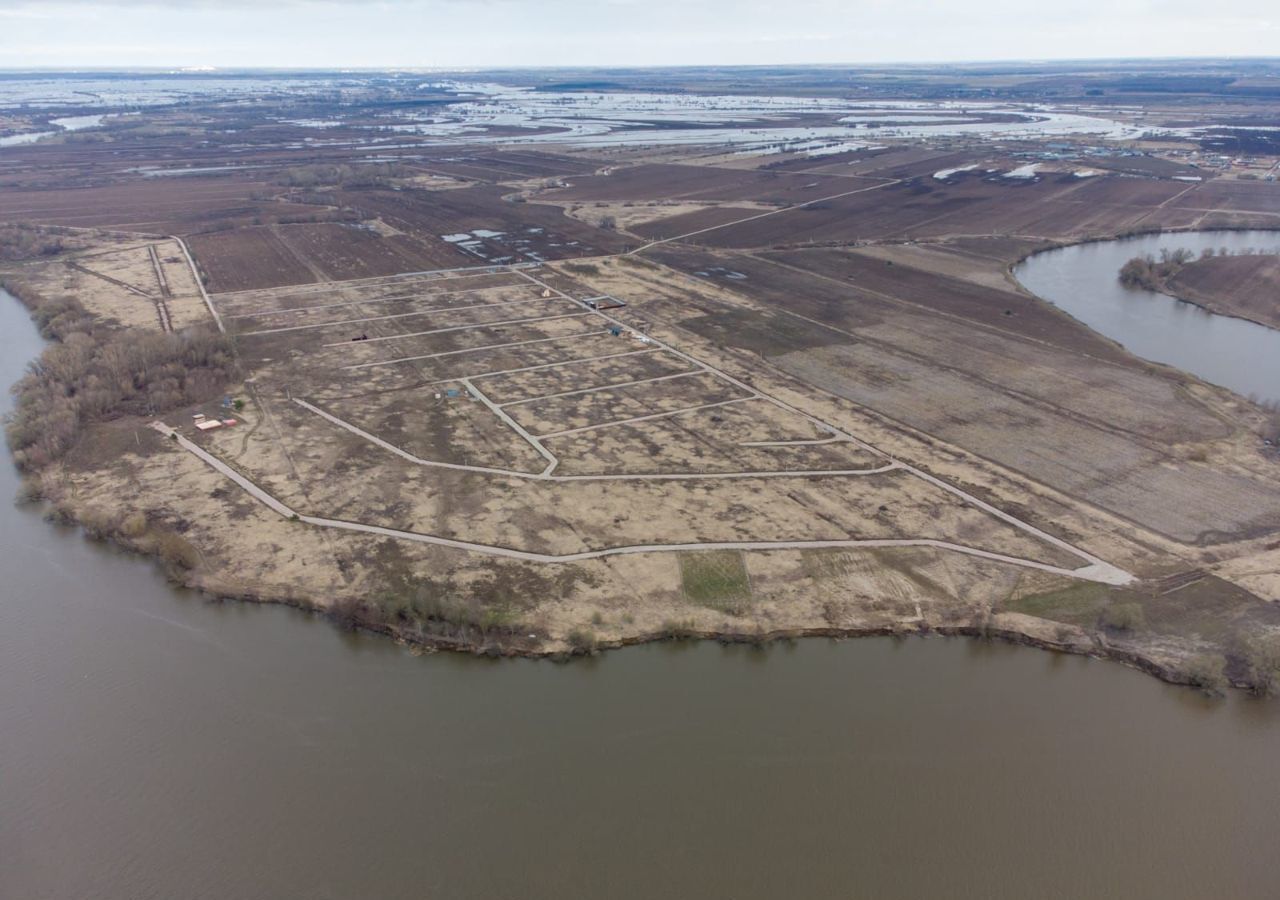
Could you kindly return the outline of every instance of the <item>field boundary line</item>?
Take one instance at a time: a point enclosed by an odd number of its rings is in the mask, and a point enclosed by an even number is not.
[[[285,308],[249,313],[228,314],[225,318],[231,319],[254,318],[345,307],[356,305],[401,301],[419,296],[418,292],[405,293],[396,293],[365,299],[355,299],[337,303],[319,304],[301,307]],[[459,295],[494,290],[532,288],[533,285],[523,282],[508,285],[445,291],[436,296]],[[463,307],[442,307],[438,309],[459,308]]]
[[[547,460],[548,464],[540,474],[544,477],[550,475],[559,464],[559,460],[557,456],[543,445],[538,437],[531,434],[513,418],[497,405],[468,379],[464,377],[458,380],[479,400],[502,421],[537,451],[543,458]]]
[[[344,325],[399,319],[417,316],[425,316],[448,312],[504,307],[511,305],[531,303],[545,298],[534,297],[491,304],[472,304],[449,307],[434,308],[376,316],[295,325],[237,333],[243,337],[276,334]],[[339,304],[339,306],[356,305],[363,301],[353,301],[353,304]],[[231,318],[247,318],[243,314]]]
[[[477,323],[383,336],[364,339],[358,343],[373,343],[446,333],[518,324],[526,324],[560,320],[572,318],[586,318],[590,313],[580,312],[509,320],[502,320],[486,323]],[[324,348],[349,345],[353,342],[349,340],[322,344]]]
[[[525,372],[583,363],[601,361],[643,353],[648,353],[656,351],[657,347],[649,347],[636,350],[591,357],[575,358],[561,361],[503,370],[499,370],[467,375],[471,380]],[[450,383],[458,381],[456,377],[435,380],[427,383],[431,385]],[[595,334],[601,334],[606,333],[602,331]]]
[[[707,227],[682,234],[649,242],[635,249],[619,255],[635,255],[656,246],[674,241],[678,241],[717,230],[804,208],[817,203],[830,201],[853,195],[887,187],[901,183],[901,179],[895,179],[877,184],[807,201],[798,204],[764,212],[737,220]]]
[[[331,528],[437,545],[469,552],[541,563],[569,563],[620,555],[671,552],[721,550],[783,551],[817,549],[865,549],[907,547],[927,547],[955,552],[993,561],[1034,569],[1077,579],[1111,584],[1122,583],[1114,580],[1117,571],[1105,564],[1070,569],[935,539],[918,538],[740,541],[720,541],[626,545],[562,554],[540,553],[488,544],[464,541],[356,522],[300,514],[230,466],[159,421],[152,423],[152,427],[161,433],[175,437],[180,446],[234,482],[253,497],[283,517],[318,527]]]
[[[767,470],[724,472],[641,473],[615,474],[552,475],[549,471],[536,473],[423,459],[376,436],[305,400],[294,397],[294,403],[339,427],[416,465],[475,472],[521,479],[560,482],[638,481],[735,480],[782,478],[853,477],[883,474],[902,468],[900,464],[893,462],[867,469]]]
[[[705,374],[705,370],[698,369],[648,378],[556,393],[517,400],[499,404],[504,408],[532,403],[540,401],[604,391],[645,384],[676,379]]]
[[[539,267],[540,263],[530,262],[475,265],[442,269],[412,271],[379,276],[368,276],[363,278],[304,283],[262,288],[247,288],[234,291],[215,292],[220,297],[263,292],[288,290],[297,293],[320,291],[332,291],[351,286],[355,287],[380,282],[390,282],[400,279],[420,277],[425,281],[450,280],[439,276],[455,273],[469,273],[457,277],[475,277],[490,274],[500,274],[502,270],[530,267]]]
[[[553,342],[585,337],[599,336],[608,333],[607,329],[560,336],[499,344],[485,345],[473,348],[465,348],[417,356],[343,366],[342,370],[355,370],[377,366],[403,363],[491,350]],[[442,383],[446,381],[457,381],[462,377],[483,377],[467,375],[443,380],[431,383]],[[346,343],[366,343],[362,341]],[[331,346],[342,346],[342,343]]]
[[[714,408],[760,399],[758,396],[745,396],[717,402],[684,407],[672,410],[594,424],[538,435],[539,439],[559,437],[590,431],[626,425],[673,416],[688,412]]]
[[[997,508],[973,495],[940,479],[909,463],[898,461],[903,469],[971,505],[988,513],[1020,530],[1084,560],[1100,574],[1096,580],[1110,577],[1112,584],[1129,584],[1134,576],[1106,562],[1093,554]],[[894,462],[893,456],[856,436],[810,414],[788,402],[759,391],[725,371],[675,348],[663,341],[650,337],[654,345],[695,365],[700,365],[734,386],[778,407],[801,417],[818,427],[845,438],[872,454]],[[571,297],[522,270],[518,274],[572,301]],[[603,311],[593,310],[595,315],[618,326],[629,328],[626,322]]]
[[[190,268],[197,287],[206,305],[210,312],[219,331],[225,334],[226,328],[207,291],[206,290],[193,258],[184,241],[175,235],[169,237],[175,241],[182,250]]]

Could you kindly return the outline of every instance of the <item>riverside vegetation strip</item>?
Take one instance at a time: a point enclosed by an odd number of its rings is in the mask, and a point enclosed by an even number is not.
[[[11,439],[42,494],[67,514],[140,549],[167,533],[180,579],[214,593],[293,603],[418,644],[508,653],[555,654],[684,633],[759,640],[785,633],[849,634],[928,629],[1004,636],[1127,660],[1178,681],[1268,684],[1270,589],[1273,477],[1244,450],[1260,413],[1220,391],[1148,368],[1012,287],[1003,270],[1043,238],[1061,237],[1075,193],[1117,192],[1117,222],[1153,212],[1120,178],[1004,184],[968,174],[935,186],[927,173],[971,164],[935,156],[880,166],[867,154],[868,184],[807,187],[814,178],[730,177],[733,170],[662,151],[667,189],[692,169],[700,203],[741,203],[782,189],[813,190],[791,208],[748,208],[712,223],[632,234],[563,217],[576,189],[494,170],[469,187],[413,187],[411,171],[389,167],[368,183],[325,183],[351,169],[308,170],[310,200],[356,211],[323,223],[240,224],[193,243],[110,231],[69,231],[62,246],[5,266],[15,291],[81,323],[47,353],[45,388],[23,388],[74,427],[41,445],[37,417],[18,415]],[[875,200],[890,218],[953,193],[982,199],[971,220],[919,247],[875,238],[854,249],[738,248],[736,242]],[[1126,460],[1155,500],[1214,481],[1259,499],[1249,518],[1175,527],[1117,495],[1085,500],[1062,474],[1059,453],[1108,445],[1102,461]],[[1028,197],[1053,209],[1041,233],[1015,238],[980,234],[986,207],[1029,211]],[[476,266],[406,266],[412,242],[466,233]],[[307,275],[237,269],[252,245],[231,239],[264,228]],[[612,203],[609,166],[583,152],[555,166]],[[197,435],[186,424],[195,412],[213,413],[225,392],[242,402],[235,426]],[[1097,592],[1081,607],[1039,601],[1081,584]],[[626,168],[619,204],[644,191],[646,172]],[[283,194],[299,188],[296,168],[275,180]],[[1215,614],[1183,600],[1206,590]],[[605,312],[587,302],[604,296],[627,304]],[[551,251],[582,263],[539,263]],[[990,410],[982,421],[964,418],[969,406]],[[1195,193],[1179,183],[1164,200]]]

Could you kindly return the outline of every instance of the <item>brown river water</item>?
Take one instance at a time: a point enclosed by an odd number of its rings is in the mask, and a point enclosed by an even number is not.
[[[713,645],[646,645],[567,665],[440,654],[416,657],[384,639],[340,633],[323,620],[284,608],[210,602],[169,586],[150,564],[41,521],[40,510],[0,504],[0,898],[450,898],[681,897],[1264,898],[1280,896],[1280,705],[1240,695],[1216,702],[1111,663],[960,639],[809,640],[763,650]],[[12,383],[41,346],[24,310],[0,296],[0,381]],[[2,465],[0,496],[14,496],[17,477]]]

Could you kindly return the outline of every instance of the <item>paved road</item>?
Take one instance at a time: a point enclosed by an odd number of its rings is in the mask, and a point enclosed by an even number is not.
[[[493,545],[462,541],[368,524],[299,514],[226,464],[161,422],[154,422],[151,426],[163,434],[175,436],[179,445],[234,482],[252,496],[285,518],[297,518],[301,523],[436,545],[474,553],[540,563],[568,563],[621,555],[689,551],[732,550],[775,551],[817,549],[854,549],[908,547],[931,547],[1074,578],[1111,584],[1125,584],[1129,577],[1117,581],[1114,567],[1090,565],[1075,569],[1067,569],[1039,562],[931,539],[897,539],[713,542],[631,545],[565,554],[544,554]]]
[[[507,469],[451,463],[422,459],[300,398],[292,398],[295,404],[360,437],[416,465],[466,471],[529,480],[543,480],[556,482],[595,481],[664,481],[787,478],[857,476],[881,474],[903,467],[893,461],[875,468],[836,470],[774,470],[710,473],[661,473],[574,475],[552,475],[548,469],[539,474]]]
[[[727,406],[753,400],[759,399],[758,395],[740,397],[721,401],[683,407],[661,412],[602,422],[538,435],[539,438],[546,438],[566,436],[580,433],[659,419],[672,417],[684,413]]]
[[[443,307],[421,308],[413,311],[375,316],[318,322],[241,332],[241,337],[276,334],[371,322],[435,315],[441,313],[503,307],[520,304],[528,304],[542,299],[537,297],[495,303],[462,305]],[[361,305],[366,301],[354,300],[340,306],[347,307]],[[487,324],[504,324],[502,323],[475,323],[474,327],[480,327]],[[242,318],[246,316],[233,316],[229,318]],[[271,313],[263,313],[257,315],[267,315]],[[329,343],[324,346],[335,346]],[[287,310],[292,312],[301,310]],[[377,340],[371,337],[370,341]],[[402,337],[411,335],[398,335]]]
[[[552,337],[526,340],[479,346],[400,358],[396,358],[343,366],[342,370],[356,370],[374,367],[480,352],[490,350],[563,341],[601,335],[607,333],[607,329],[575,333]],[[506,374],[506,371],[469,376],[474,378],[497,374]],[[355,346],[366,342],[344,342]],[[457,381],[457,377],[443,380],[444,381]]]
[[[585,313],[569,313],[550,316],[538,316],[444,327],[368,338],[361,342],[367,344],[454,332],[491,328],[519,324],[539,323],[565,319],[586,317]],[[345,346],[351,343],[350,341],[340,341],[321,345],[325,347]]]
[[[183,240],[176,236],[170,236],[180,247],[187,261],[198,289],[204,301],[212,316],[219,331],[225,333],[226,329],[219,314],[206,291],[202,280],[193,258]]]
[[[805,419],[817,427],[843,438],[879,457],[895,463],[902,469],[1025,532],[1085,560],[1089,564],[1085,567],[1098,576],[1090,579],[1111,584],[1127,584],[1133,580],[1133,576],[1086,551],[1015,517],[911,464],[895,460],[891,455],[843,430],[823,421],[784,401],[762,392],[709,363],[695,358],[651,336],[654,345],[714,374],[745,391]],[[535,283],[574,302],[579,302],[523,270],[517,273]],[[630,328],[627,323],[603,311],[593,310],[596,315],[618,326]]]
[[[515,432],[549,462],[539,475],[550,476],[559,463],[559,459],[541,443],[540,436],[535,436],[531,434],[470,381],[465,377],[460,379],[460,383],[489,409],[496,416]]]
[[[508,557],[547,562],[565,562],[625,553],[702,549],[799,549],[825,547],[930,546],[1092,581],[1118,585],[1132,582],[1132,575],[1047,532],[1021,520],[919,468],[899,461],[876,447],[777,398],[762,393],[728,373],[656,339],[651,339],[654,347],[677,356],[693,366],[713,374],[748,393],[800,417],[886,461],[882,469],[847,472],[782,472],[703,475],[553,476],[554,463],[538,475],[422,460],[299,399],[294,402],[402,457],[419,464],[518,477],[561,481],[580,480],[676,480],[680,478],[745,477],[803,477],[809,475],[867,474],[899,468],[1031,535],[1086,561],[1085,567],[1068,569],[935,540],[917,539],[817,542],[738,542],[732,543],[648,545],[615,548],[556,557],[388,529],[377,526],[300,516],[311,524],[386,535]],[[819,203],[900,183],[895,180],[822,198],[649,243],[629,252],[635,254],[654,246]],[[293,516],[293,511],[185,438],[178,436],[180,444],[237,482],[259,500],[284,515]],[[537,264],[517,264],[503,268],[609,322],[630,330],[628,323],[584,303],[532,276],[528,270]],[[175,237],[185,253],[206,302],[220,330],[226,331],[201,282],[185,243]],[[562,362],[525,368],[530,370],[566,364]],[[159,431],[173,433],[161,423],[155,423]],[[404,277],[429,273],[419,272],[394,277]]]
[[[532,397],[500,404],[504,408],[552,399],[596,393],[644,384],[686,378],[691,376],[704,374],[705,370],[699,369],[617,383],[604,384],[588,388],[572,390]]]

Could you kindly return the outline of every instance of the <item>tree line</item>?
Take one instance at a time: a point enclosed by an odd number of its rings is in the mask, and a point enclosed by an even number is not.
[[[97,322],[74,297],[47,298],[10,285],[8,289],[31,308],[42,335],[53,341],[12,389],[16,405],[4,428],[17,465],[26,472],[38,470],[66,455],[89,424],[128,415],[151,416],[218,396],[232,379],[235,360],[227,337],[208,326],[193,327],[176,334],[110,328]]]

